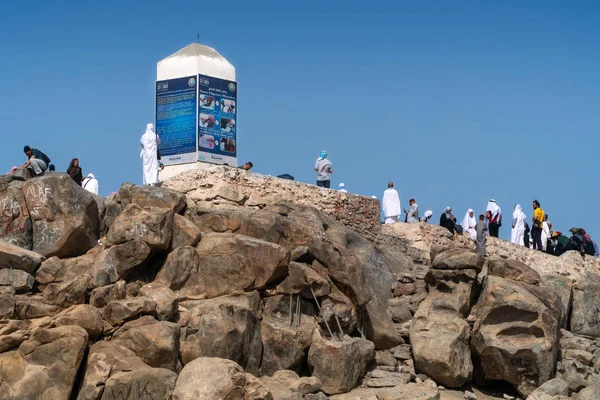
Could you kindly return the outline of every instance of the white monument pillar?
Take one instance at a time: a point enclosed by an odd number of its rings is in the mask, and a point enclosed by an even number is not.
[[[237,167],[237,85],[234,66],[213,48],[201,44],[193,43],[157,63],[156,102],[155,126],[162,143],[160,147],[161,159],[166,168],[158,174],[161,181],[187,170],[205,167],[212,164],[226,164]]]

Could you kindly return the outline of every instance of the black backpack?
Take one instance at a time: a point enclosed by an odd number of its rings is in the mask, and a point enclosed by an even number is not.
[[[38,149],[39,153],[40,152],[42,156],[42,158],[47,165],[49,165],[51,162],[51,160],[45,153]]]

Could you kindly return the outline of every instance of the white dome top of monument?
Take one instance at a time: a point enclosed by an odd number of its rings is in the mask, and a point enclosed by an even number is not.
[[[235,67],[224,57],[211,47],[197,43],[193,43],[183,48],[171,55],[165,58],[157,63],[157,80],[164,80],[194,75],[201,74],[228,80],[235,81]]]

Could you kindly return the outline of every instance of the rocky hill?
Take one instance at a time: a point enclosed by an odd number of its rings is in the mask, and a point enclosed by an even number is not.
[[[123,184],[118,194],[107,198],[97,197],[80,188],[64,173],[30,179],[23,171],[0,179],[0,399],[142,399],[347,400],[527,398],[533,400],[600,399],[600,322],[600,276],[596,259],[582,259],[578,253],[555,258],[490,239],[488,258],[478,257],[466,237],[454,242],[446,230],[427,224],[380,226],[378,201],[224,167],[180,174],[160,188]]]

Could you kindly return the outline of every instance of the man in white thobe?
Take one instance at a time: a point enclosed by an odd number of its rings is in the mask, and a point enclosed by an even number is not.
[[[142,136],[140,141],[142,149],[140,155],[143,161],[143,184],[148,185],[156,185],[158,182],[159,165],[157,155],[158,145],[160,145],[160,140],[158,136],[154,131],[153,123],[148,123],[145,132]]]
[[[511,236],[511,243],[519,245],[524,247],[524,238],[525,230],[526,216],[522,210],[522,207],[518,204],[516,204],[514,209]]]
[[[385,224],[391,224],[397,222],[400,216],[401,212],[401,208],[399,194],[394,188],[393,182],[388,182],[388,189],[384,193],[382,203],[383,212],[385,219]]]
[[[86,190],[96,195],[98,195],[98,191],[99,187],[98,181],[92,173],[89,173],[82,183],[82,187]]]

